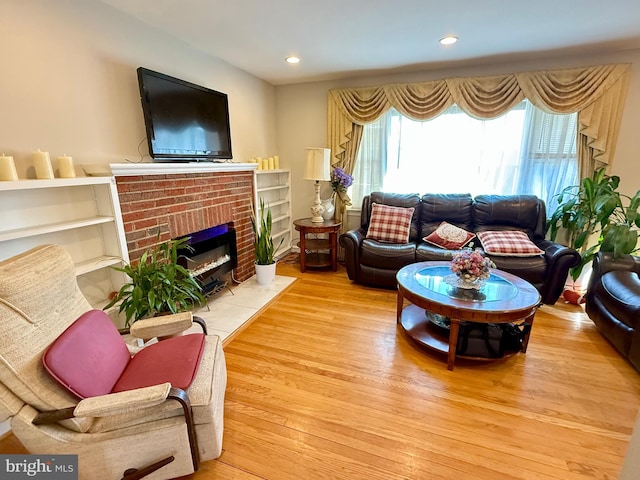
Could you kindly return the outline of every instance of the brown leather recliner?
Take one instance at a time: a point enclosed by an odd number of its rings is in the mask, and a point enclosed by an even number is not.
[[[636,369],[640,370],[640,257],[626,255],[614,260],[612,253],[598,252],[593,262],[593,269],[586,296],[586,312],[601,333],[621,354],[625,356]]]
[[[396,273],[402,266],[421,261],[450,260],[454,251],[441,248],[421,241],[445,221],[474,233],[485,230],[518,230],[526,232],[528,236],[545,254],[529,257],[490,256],[498,268],[521,277],[536,287],[541,295],[543,303],[552,304],[556,302],[563,290],[569,269],[579,263],[580,256],[575,250],[545,239],[546,213],[544,202],[533,195],[500,196],[496,195],[480,195],[474,199],[468,194],[426,194],[421,197],[416,194],[394,194],[375,192],[363,199],[360,228],[344,233],[340,238],[340,244],[345,250],[345,264],[349,278],[358,283],[387,288],[396,288]],[[371,212],[371,203],[380,203],[394,206],[415,208],[410,230],[409,243],[405,244],[382,243],[366,238]],[[480,243],[475,239],[475,245],[479,247]]]

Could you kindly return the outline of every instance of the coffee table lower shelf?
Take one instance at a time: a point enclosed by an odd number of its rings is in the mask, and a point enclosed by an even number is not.
[[[409,338],[420,346],[435,352],[448,355],[449,351],[449,336],[447,331],[435,325],[427,319],[424,309],[412,304],[410,304],[403,308],[398,322],[401,327]],[[456,358],[484,362],[491,362],[507,358],[519,353],[515,351],[505,353],[502,357],[498,358],[477,357],[460,355],[455,355]]]

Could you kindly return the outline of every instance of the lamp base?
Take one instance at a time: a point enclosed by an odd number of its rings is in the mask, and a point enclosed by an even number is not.
[[[323,223],[324,221],[322,216],[325,210],[325,209],[321,202],[320,195],[320,185],[317,179],[314,186],[315,196],[314,203],[311,208],[312,215],[311,219],[312,223]]]
[[[323,214],[325,210],[323,206],[321,205],[313,205],[311,208],[312,217],[311,220],[312,223],[323,223],[324,219],[322,215]]]

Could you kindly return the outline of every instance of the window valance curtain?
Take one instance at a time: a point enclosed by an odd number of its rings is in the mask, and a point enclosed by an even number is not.
[[[329,91],[328,106],[328,141],[333,155],[332,164],[352,174],[362,132],[362,126],[375,120],[392,107],[407,117],[417,120],[425,120],[437,116],[454,103],[470,115],[477,118],[490,118],[501,115],[526,98],[537,107],[551,113],[578,113],[578,150],[580,177],[588,176],[598,167],[609,164],[613,157],[630,74],[630,64],[616,64],[561,70],[541,71],[475,78],[454,78],[420,83],[396,84],[364,88],[333,89]]]

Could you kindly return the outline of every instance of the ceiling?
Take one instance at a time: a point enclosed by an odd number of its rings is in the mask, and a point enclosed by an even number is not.
[[[569,54],[592,54],[640,48],[640,0],[459,0],[450,3],[430,0],[100,0],[119,10],[180,39],[198,49],[221,59],[274,85],[278,85],[365,75],[444,68],[465,63],[481,64],[505,60],[522,60]],[[449,33],[461,38],[457,44],[445,47],[437,41]],[[291,66],[283,60],[290,55],[298,55],[302,62]]]

